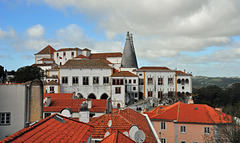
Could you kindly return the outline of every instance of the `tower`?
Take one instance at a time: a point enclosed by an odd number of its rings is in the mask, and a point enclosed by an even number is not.
[[[126,35],[126,40],[124,48],[123,53],[121,64],[121,70],[124,71],[129,71],[131,72],[137,69],[138,67],[136,55],[133,42],[133,38],[132,34],[130,35],[128,31]]]

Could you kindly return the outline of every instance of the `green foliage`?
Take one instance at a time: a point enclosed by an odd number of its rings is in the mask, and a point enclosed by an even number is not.
[[[41,78],[43,75],[43,70],[40,68],[36,66],[24,66],[26,67],[22,67],[18,69],[14,75],[14,81],[18,83],[24,83],[31,80],[37,79],[41,79]]]

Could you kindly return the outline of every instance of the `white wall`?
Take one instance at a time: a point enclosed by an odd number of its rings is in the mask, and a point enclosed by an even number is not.
[[[0,126],[0,140],[4,139],[6,135],[11,135],[16,132],[24,128],[24,127],[26,120],[26,106],[25,108],[26,100],[26,94],[27,90],[25,84],[11,84],[7,85],[3,84],[4,85],[0,85],[0,112],[9,112],[11,113],[10,118],[10,125]]]
[[[46,85],[46,90],[45,88],[46,92],[47,93],[58,93],[58,85]],[[50,91],[50,87],[54,87],[54,92],[52,92]]]
[[[62,66],[63,65],[70,59],[72,59],[78,55],[78,53],[82,53],[80,51],[76,50],[69,50],[67,51],[58,51],[54,52],[54,59],[56,64],[59,65],[60,65],[60,61]],[[63,57],[64,53],[64,52],[67,54],[64,56]],[[72,57],[72,52],[74,52],[74,54]],[[57,56],[57,52],[58,54],[60,56]],[[62,57],[62,59],[59,58]]]
[[[63,93],[74,93],[72,92],[81,93],[85,99],[86,98],[87,98],[89,94],[93,93],[96,97],[98,99],[100,99],[101,95],[105,93],[109,96],[111,95],[111,88],[110,83],[108,84],[103,84],[103,78],[104,76],[108,76],[109,78],[109,83],[110,81],[111,69],[60,69],[60,85],[61,83],[60,92]],[[89,78],[89,85],[83,85],[83,77],[86,76]],[[73,85],[72,82],[72,77],[74,77],[77,76],[79,80],[78,83],[79,84]],[[67,76],[68,78],[68,84],[62,84],[62,78],[63,76]],[[99,84],[93,84],[93,77],[95,76],[99,77]]]
[[[180,79],[182,81],[182,79],[184,79],[184,84],[182,84],[182,82],[180,84],[177,84],[177,92],[181,92],[182,94],[182,92],[187,93],[187,92],[192,93],[192,76],[177,76],[177,80]],[[189,83],[186,83],[186,79],[188,79]]]
[[[51,55],[49,54],[38,54],[36,55],[35,56],[35,64],[42,64],[42,61],[37,61],[44,58],[51,58]]]

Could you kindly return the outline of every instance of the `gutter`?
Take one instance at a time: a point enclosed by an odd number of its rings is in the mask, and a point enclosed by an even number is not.
[[[161,143],[161,142],[158,135],[157,134],[149,118],[147,114],[143,114],[142,115],[146,117],[144,118],[146,118],[149,125],[154,135],[156,140],[157,140],[157,143]]]

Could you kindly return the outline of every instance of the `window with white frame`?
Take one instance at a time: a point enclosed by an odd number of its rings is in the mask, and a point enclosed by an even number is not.
[[[204,127],[204,134],[210,134],[210,127]]]
[[[162,99],[163,97],[163,91],[158,91],[158,99]]]
[[[148,78],[148,85],[151,84],[153,84],[153,78]]]
[[[89,85],[89,77],[85,76],[83,78],[83,85]]]
[[[62,79],[62,84],[67,84],[68,82],[68,77],[67,76],[63,76]]]
[[[10,121],[11,115],[11,113],[9,112],[1,112],[0,115],[0,125],[10,125],[11,123],[11,119]]]
[[[93,84],[99,84],[99,77],[93,77]]]
[[[161,143],[167,143],[166,138],[161,138]]]
[[[108,84],[109,82],[109,77],[103,77],[103,84]]]
[[[186,126],[180,126],[180,129],[181,133],[186,133]]]
[[[50,86],[50,93],[54,93],[54,86]]]
[[[121,87],[115,87],[115,94],[121,94]]]
[[[72,78],[72,84],[78,84],[79,82],[77,81],[79,81],[77,76],[73,77]]]
[[[185,141],[180,141],[180,143],[188,143]]]
[[[161,130],[166,130],[166,122],[161,122]]]
[[[158,78],[158,85],[163,85],[163,78]]]
[[[153,95],[153,91],[148,91],[148,97],[152,97]]]
[[[173,78],[169,77],[171,78],[168,78],[168,82],[169,86],[171,84],[173,84]]]

